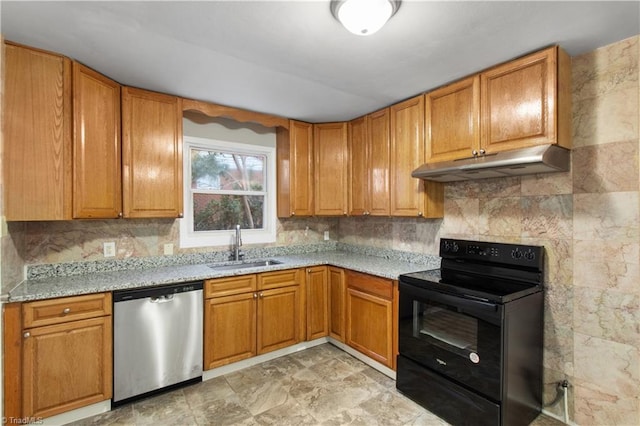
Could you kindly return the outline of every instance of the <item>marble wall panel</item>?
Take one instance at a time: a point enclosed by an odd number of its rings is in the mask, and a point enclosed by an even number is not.
[[[590,241],[576,240],[574,244],[574,258],[576,263],[580,265],[574,272],[574,282],[576,286],[581,286],[628,293],[640,293],[640,288],[638,280],[640,276],[640,242],[598,241],[588,240]]]
[[[572,220],[573,208],[573,200],[571,195],[552,195],[548,196],[541,196],[523,197],[521,200],[522,205],[521,209],[525,213],[522,228],[522,236],[527,237],[553,239],[570,239],[573,234],[573,224]]]
[[[521,190],[523,196],[548,195],[552,195],[571,194],[573,191],[573,177],[571,171],[567,172],[548,173],[521,177]]]
[[[498,235],[502,237],[509,237],[513,238],[518,237],[522,234],[523,216],[523,211],[520,197],[511,196],[513,197],[491,198],[485,198],[479,199],[479,210],[480,216],[478,220],[479,233],[489,236]]]
[[[603,96],[611,92],[619,90],[633,90],[638,88],[638,62],[640,55],[639,37],[635,36],[585,54],[572,58],[572,93],[574,102]]]
[[[574,193],[592,193],[638,191],[639,174],[638,161],[638,144],[637,140],[576,148],[572,153],[572,166],[573,172],[576,177],[573,181],[574,185]]]
[[[574,339],[575,379],[573,385],[575,389],[575,423],[585,425],[633,425],[638,424],[639,414],[637,410],[638,389],[640,389],[640,371],[638,367],[640,360],[638,347],[590,336],[575,332]]]
[[[594,240],[617,241],[627,243],[634,243],[640,241],[638,192],[611,192],[606,193],[574,194],[573,199],[574,212],[573,217],[574,240]]]
[[[592,288],[576,286],[574,290],[574,330],[579,333],[630,345],[637,345],[640,340],[640,294],[632,294]]]

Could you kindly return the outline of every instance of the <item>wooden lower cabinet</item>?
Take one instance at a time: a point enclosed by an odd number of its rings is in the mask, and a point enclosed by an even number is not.
[[[204,369],[208,370],[299,343],[303,337],[301,286],[304,278],[303,271],[295,269],[208,280],[205,283],[204,332]]]
[[[257,293],[246,293],[237,295],[207,299],[205,303],[204,336],[207,336],[204,347],[204,368],[209,369],[256,356],[256,315]]]
[[[345,290],[345,274],[343,269],[329,266],[328,271],[329,303],[330,315],[329,336],[341,342],[345,343],[345,336],[346,306],[345,299],[346,295]]]
[[[306,333],[306,339],[311,340],[327,336],[329,335],[329,293],[328,272],[326,266],[318,266],[316,267],[307,268],[306,273],[306,316],[307,320]]]
[[[111,352],[112,330],[111,317],[97,318],[31,329],[24,342],[23,379],[23,404],[25,416],[32,417],[47,417],[77,408],[109,399],[111,395]]]
[[[258,294],[257,316],[257,351],[258,355],[296,344],[301,341],[301,323],[300,319],[301,307],[299,286],[290,286],[282,288],[262,291]]]
[[[346,271],[347,288],[346,297],[346,343],[371,358],[390,368],[395,368],[395,352],[397,333],[394,328],[394,282],[390,280],[350,271]]]
[[[48,417],[102,401],[110,399],[112,395],[112,340],[111,293],[47,300],[22,304],[23,319],[22,350],[22,417]],[[44,313],[48,318],[42,320],[49,325],[29,327],[33,313]],[[93,308],[101,305],[105,308]],[[60,311],[54,314],[55,309]]]

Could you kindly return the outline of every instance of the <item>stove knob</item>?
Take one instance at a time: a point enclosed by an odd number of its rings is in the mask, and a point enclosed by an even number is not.
[[[533,251],[529,250],[528,251],[524,253],[524,258],[529,261],[533,261],[535,258],[535,254]]]
[[[518,249],[517,248],[513,250],[512,249],[511,256],[512,258],[518,260],[516,259],[520,259],[523,255],[522,252]]]
[[[451,246],[450,242],[446,241],[444,241],[443,248],[445,252],[448,252],[450,250]]]
[[[452,245],[452,251],[455,253],[459,251],[459,245],[457,243],[453,242]]]

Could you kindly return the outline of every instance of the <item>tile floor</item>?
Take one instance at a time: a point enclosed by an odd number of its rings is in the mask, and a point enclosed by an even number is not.
[[[327,343],[230,374],[126,405],[106,413],[73,423],[74,426],[103,425],[297,425],[361,425],[365,426],[420,425],[446,425],[448,424],[399,393],[395,388],[395,381],[382,374],[341,350]],[[541,415],[534,423],[535,426],[559,426],[563,423]]]

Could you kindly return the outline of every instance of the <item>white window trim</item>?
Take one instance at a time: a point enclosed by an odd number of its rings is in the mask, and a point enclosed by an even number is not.
[[[209,150],[218,148],[243,154],[257,154],[266,156],[266,185],[267,191],[265,207],[264,229],[257,230],[253,229],[242,229],[242,238],[243,244],[271,243],[276,241],[276,228],[277,224],[276,215],[276,147],[270,147],[204,138],[193,137],[184,135],[183,140],[183,174],[184,178],[183,193],[185,210],[183,218],[179,220],[180,224],[180,248],[188,248],[225,246],[232,246],[236,231],[230,230],[193,232],[193,205],[191,187],[191,167],[190,152],[192,148]]]

